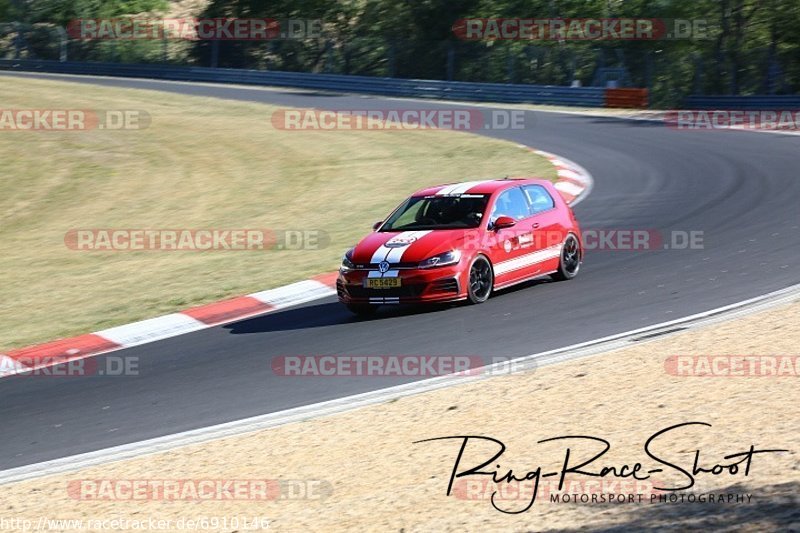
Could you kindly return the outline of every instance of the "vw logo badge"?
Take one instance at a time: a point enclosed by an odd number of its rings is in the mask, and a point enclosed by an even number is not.
[[[390,267],[390,265],[387,261],[383,261],[379,263],[378,268],[381,273],[384,273],[388,271]]]

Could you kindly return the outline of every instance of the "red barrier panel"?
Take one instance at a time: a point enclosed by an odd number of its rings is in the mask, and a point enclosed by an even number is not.
[[[614,108],[648,108],[648,89],[632,88],[606,88],[604,98],[605,107]]]

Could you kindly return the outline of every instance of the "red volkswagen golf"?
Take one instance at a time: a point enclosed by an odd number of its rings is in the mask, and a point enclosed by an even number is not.
[[[546,275],[562,281],[577,276],[583,256],[581,232],[572,210],[549,181],[537,179],[502,179],[443,185],[418,191],[396,208],[386,220],[375,224],[374,231],[345,253],[337,282],[338,299],[356,314],[372,313],[379,305],[466,300],[475,304],[485,302],[494,290]]]

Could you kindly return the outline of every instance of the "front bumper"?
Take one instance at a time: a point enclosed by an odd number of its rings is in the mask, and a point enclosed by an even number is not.
[[[398,276],[402,282],[400,287],[377,289],[365,287],[364,282],[370,275],[376,276],[375,270],[351,270],[344,272],[340,271],[336,285],[339,301],[346,304],[394,304],[440,302],[454,301],[466,298],[465,283],[464,275],[459,264],[445,267],[426,269],[403,269],[398,271]]]

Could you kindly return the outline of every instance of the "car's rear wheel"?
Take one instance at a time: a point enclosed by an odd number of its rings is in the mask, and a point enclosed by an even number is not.
[[[575,235],[569,234],[563,245],[560,258],[559,269],[551,276],[557,281],[563,281],[572,279],[577,275],[580,268],[582,252],[579,241]]]
[[[378,306],[371,304],[346,304],[347,309],[353,313],[360,316],[367,316],[373,314],[377,310]]]
[[[493,273],[492,268],[488,260],[483,255],[478,255],[472,262],[469,269],[469,277],[467,291],[468,301],[473,304],[477,304],[485,302],[490,296],[493,286]]]

